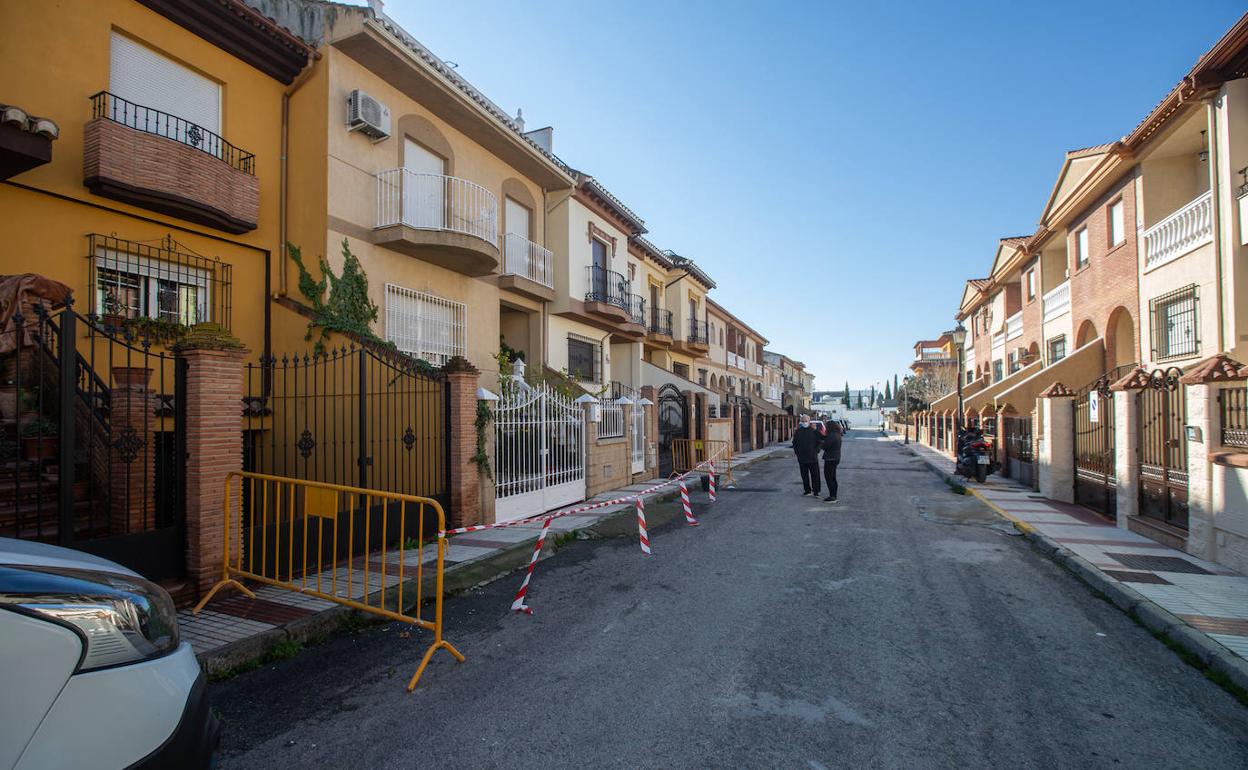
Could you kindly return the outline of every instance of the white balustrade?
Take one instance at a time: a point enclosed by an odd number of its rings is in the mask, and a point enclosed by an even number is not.
[[[1061,316],[1070,310],[1070,284],[1067,280],[1044,295],[1042,301],[1044,322],[1047,323]]]
[[[1212,192],[1206,192],[1149,229],[1144,234],[1146,250],[1145,267],[1149,268],[1165,263],[1212,241]]]
[[[377,228],[401,225],[415,229],[451,231],[473,236],[497,245],[498,201],[491,191],[473,182],[455,177],[419,172],[404,168],[396,168],[377,173]]]
[[[504,273],[520,276],[553,289],[552,252],[518,234],[508,232],[504,238]]]
[[[1022,336],[1023,332],[1023,319],[1022,314],[1020,311],[1006,320],[1006,332],[1005,341],[1010,341]]]

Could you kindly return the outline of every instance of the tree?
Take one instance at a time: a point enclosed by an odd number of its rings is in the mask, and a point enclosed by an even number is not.
[[[904,388],[906,395],[908,412],[925,410],[935,401],[953,392],[957,384],[957,372],[956,367],[949,366],[933,368],[921,376],[908,377]]]
[[[848,382],[846,381],[844,389],[844,396],[843,400],[847,409],[850,408],[850,401],[851,397],[850,394],[850,390]]]
[[[885,383],[884,402],[886,403],[892,399],[892,394],[891,385],[886,379]]]
[[[899,390],[898,378],[897,374],[894,374],[892,391],[895,398],[898,396]]]
[[[875,386],[873,383],[871,386],[869,404],[870,407],[874,407],[876,400],[876,395]]]

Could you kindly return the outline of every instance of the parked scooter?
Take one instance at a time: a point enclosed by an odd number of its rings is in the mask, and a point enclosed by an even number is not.
[[[982,431],[978,428],[972,427],[960,431],[957,438],[956,473],[968,479],[974,478],[978,482],[984,482],[989,474],[996,471],[996,465],[992,460],[990,444],[984,440]]]

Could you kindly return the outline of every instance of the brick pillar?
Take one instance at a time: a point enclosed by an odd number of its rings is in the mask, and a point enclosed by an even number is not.
[[[155,437],[154,394],[149,385],[153,369],[138,367],[112,367],[112,383],[110,404],[111,443],[109,449],[109,512],[110,532],[114,534],[135,533],[155,528],[155,476],[154,447]]]
[[[1220,416],[1217,404],[1218,395],[1223,387],[1243,388],[1245,376],[1239,375],[1244,366],[1221,353],[1192,366],[1180,381],[1186,388],[1187,425],[1196,429],[1199,435],[1188,441],[1186,436],[1176,437],[1180,440],[1187,441],[1189,494],[1189,527],[1185,550],[1198,557],[1212,561],[1217,559],[1215,520],[1216,514],[1213,497],[1213,466],[1208,453],[1220,448],[1221,434]]]
[[[1129,520],[1138,515],[1140,463],[1139,454],[1139,391],[1148,385],[1150,373],[1142,367],[1138,367],[1110,388],[1114,394],[1115,424],[1115,451],[1116,519],[1118,528],[1127,529]]]
[[[185,392],[177,395],[186,400],[186,513],[187,575],[201,593],[221,578],[225,541],[225,483],[228,473],[242,470],[242,400],[244,389],[244,358],[248,351],[226,331],[214,324],[200,324],[178,345],[177,353],[186,363]],[[238,554],[241,519],[240,498],[235,496],[230,515],[231,558]]]
[[[479,371],[460,355],[449,360],[443,370],[448,381],[449,395],[448,431],[450,435],[449,467],[450,471],[449,508],[447,513],[447,527],[460,527],[482,523],[480,500],[481,472],[472,459],[476,452],[476,415],[478,403],[476,392],[478,385]]]
[[[1041,494],[1051,499],[1073,504],[1074,466],[1073,423],[1073,402],[1074,392],[1059,382],[1055,382],[1040,395],[1044,417],[1044,432],[1038,466],[1039,489]]]

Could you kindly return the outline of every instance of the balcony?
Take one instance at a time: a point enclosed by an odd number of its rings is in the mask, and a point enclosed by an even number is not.
[[[255,175],[255,156],[232,145],[217,134],[182,118],[124,100],[104,90],[91,96],[92,118],[84,128],[84,185],[94,194],[235,234],[251,231],[258,227],[259,185]]]
[[[1206,192],[1144,232],[1146,270],[1165,264],[1212,241],[1213,236],[1212,221],[1212,192]]]
[[[647,300],[640,295],[631,293],[626,296],[628,318],[622,325],[613,331],[613,337],[622,341],[641,341],[647,334]]]
[[[648,337],[651,341],[663,345],[671,345],[673,338],[672,312],[668,310],[652,307],[649,314]]]
[[[1020,311],[1006,320],[1005,341],[1007,342],[1015,340],[1023,335],[1023,319],[1022,314]]]
[[[683,340],[678,341],[677,347],[684,352],[694,355],[703,355],[709,351],[709,338],[707,322],[690,319]]]
[[[504,254],[503,274],[500,278],[500,287],[512,290],[538,300],[547,301],[553,300],[555,296],[553,280],[552,253],[543,247],[515,233],[508,233],[503,238]]]
[[[587,266],[587,283],[589,290],[585,296],[586,311],[622,324],[631,322],[630,305],[632,292],[630,283],[622,274],[595,265]]]
[[[497,200],[493,193],[476,183],[455,177],[396,168],[377,173],[377,222],[372,239],[374,243],[469,276],[487,276],[499,267],[499,249],[497,245]]]
[[[1050,323],[1070,311],[1070,285],[1068,279],[1044,295],[1042,299],[1044,324]]]

